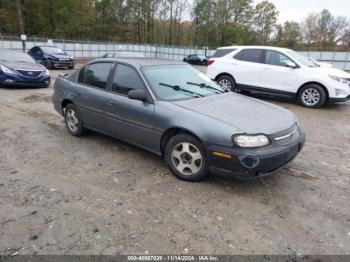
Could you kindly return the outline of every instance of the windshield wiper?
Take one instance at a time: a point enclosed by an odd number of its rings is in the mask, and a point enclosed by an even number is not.
[[[171,88],[172,89],[175,91],[182,92],[187,95],[198,98],[199,97],[204,97],[204,95],[194,92],[191,91],[186,89],[181,88],[179,85],[171,85],[164,83],[159,83],[159,85]]]
[[[204,83],[199,83],[201,84],[191,82],[187,82],[187,84],[197,86],[201,88],[203,88],[211,90],[218,94],[223,93],[224,93],[224,92],[218,89]]]

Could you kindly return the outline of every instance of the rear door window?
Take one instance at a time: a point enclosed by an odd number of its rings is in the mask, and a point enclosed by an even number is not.
[[[91,64],[87,67],[85,71],[84,76],[79,76],[79,80],[82,78],[80,77],[84,78],[84,84],[102,89],[105,89],[107,84],[109,74],[113,64],[111,63],[102,62],[100,63],[95,63]],[[82,74],[83,70],[81,73]]]
[[[235,50],[237,49],[219,49],[217,50],[216,51],[212,57],[215,58],[223,57],[224,56],[234,51]]]
[[[263,59],[264,50],[260,49],[244,49],[234,56],[235,59],[248,62],[258,63],[262,63],[264,62]]]

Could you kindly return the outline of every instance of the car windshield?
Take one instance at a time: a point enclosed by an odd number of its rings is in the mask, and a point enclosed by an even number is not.
[[[191,66],[183,65],[170,65],[166,66],[151,66],[143,68],[143,72],[147,81],[156,95],[157,99],[162,100],[171,101],[202,97],[227,92],[224,88],[218,85],[210,79],[204,74],[195,69]]]
[[[42,50],[47,53],[55,53],[60,54],[64,54],[66,53],[62,50],[56,47],[41,47]]]
[[[24,62],[35,63],[35,60],[28,55],[28,54],[21,52],[5,51],[1,51],[0,54],[0,60],[6,61],[19,62]]]
[[[306,57],[292,50],[287,50],[289,51],[286,51],[289,56],[301,64],[308,67],[318,67],[318,65],[311,61]]]

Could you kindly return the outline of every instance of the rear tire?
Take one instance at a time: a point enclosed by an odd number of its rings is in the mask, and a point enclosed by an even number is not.
[[[190,135],[186,134],[178,134],[171,138],[168,142],[165,149],[165,159],[172,174],[180,179],[191,182],[200,181],[206,178],[209,172],[208,166],[208,162],[206,156],[204,147],[200,141],[194,137]]]
[[[217,83],[221,86],[225,88],[230,91],[237,92],[237,85],[234,79],[229,75],[223,75],[217,79]]]
[[[76,136],[82,136],[84,132],[84,129],[82,119],[79,111],[76,106],[72,104],[69,104],[65,107],[64,112],[64,117],[66,126],[71,135]]]
[[[298,102],[303,106],[309,108],[318,108],[324,105],[327,98],[327,95],[325,91],[320,85],[316,84],[310,84],[303,86],[299,93],[298,98]]]

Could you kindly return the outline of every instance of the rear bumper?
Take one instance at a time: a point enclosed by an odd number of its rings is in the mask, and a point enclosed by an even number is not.
[[[251,149],[243,149],[223,147],[211,146],[208,147],[209,165],[210,172],[215,175],[234,178],[241,180],[252,180],[271,175],[283,168],[287,165],[296,157],[303,147],[305,143],[305,135],[303,131],[299,129],[299,134],[298,138],[288,145],[278,145],[274,143],[267,147],[253,150]],[[213,155],[214,151],[219,152],[223,152],[230,155],[231,158],[218,157]]]

